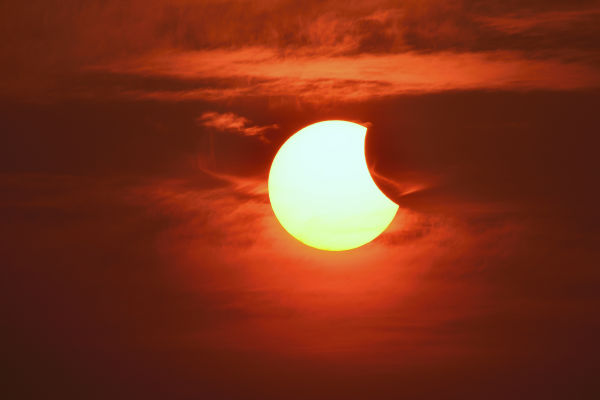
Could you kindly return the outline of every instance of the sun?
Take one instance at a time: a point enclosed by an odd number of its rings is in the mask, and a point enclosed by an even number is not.
[[[399,207],[383,194],[373,181],[366,163],[365,150],[366,127],[347,121],[333,120],[315,123],[300,130],[286,141],[275,156],[269,173],[268,186],[269,198],[276,217],[286,231],[306,245],[324,250],[335,251],[349,250],[364,245],[379,236],[390,224]]]

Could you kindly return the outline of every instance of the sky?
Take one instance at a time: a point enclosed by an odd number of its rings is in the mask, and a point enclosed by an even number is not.
[[[600,279],[600,157],[600,2],[583,0],[348,0],[344,1],[238,0],[40,0],[8,1],[0,3],[0,188],[0,240],[4,390],[9,398],[118,399],[508,399],[598,399]],[[325,252],[307,247],[287,234],[275,218],[268,199],[267,177],[274,155],[287,138],[306,125],[333,118],[367,125],[366,154],[370,172],[380,189],[401,207],[389,228],[371,244],[345,252]]]

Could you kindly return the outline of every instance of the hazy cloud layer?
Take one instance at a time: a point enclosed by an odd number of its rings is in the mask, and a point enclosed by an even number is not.
[[[564,241],[579,234],[561,221],[517,214],[472,203],[457,204],[453,212],[432,213],[402,208],[389,232],[365,247],[345,254],[326,253],[307,248],[285,234],[273,217],[265,193],[257,194],[252,182],[240,186],[224,180],[199,187],[196,179],[153,179],[132,181],[32,174],[0,175],[1,185],[11,189],[12,196],[2,202],[0,213],[14,229],[0,231],[7,250],[4,254],[6,279],[2,292],[21,301],[18,311],[3,303],[10,329],[8,360],[35,360],[24,365],[13,361],[13,374],[40,373],[54,393],[89,394],[101,375],[103,384],[93,392],[107,396],[125,391],[151,398],[163,397],[189,398],[189,394],[224,394],[244,398],[239,389],[275,398],[300,382],[315,391],[322,387],[318,377],[333,369],[340,382],[328,382],[325,386],[350,398],[362,398],[372,390],[371,383],[388,387],[386,399],[407,393],[435,397],[440,387],[424,389],[420,381],[436,377],[437,383],[463,395],[487,393],[490,384],[499,383],[498,374],[511,377],[512,385],[500,387],[499,399],[525,386],[541,393],[557,393],[547,387],[547,379],[557,373],[566,380],[586,383],[591,377],[593,353],[588,351],[583,359],[568,339],[579,338],[579,346],[592,347],[598,326],[588,312],[598,306],[594,283],[599,275],[585,255],[597,254],[592,242],[584,240],[566,246]],[[44,330],[44,341],[29,343],[17,333]],[[457,384],[466,373],[478,376],[479,383]],[[564,362],[575,359],[584,363],[581,369],[564,368]],[[276,375],[282,387],[268,385]],[[36,385],[28,393],[41,393]],[[519,376],[524,368],[528,379]],[[48,365],[61,366],[46,371]]]
[[[38,1],[27,5],[15,2],[4,4],[1,16],[5,39],[0,47],[5,59],[0,68],[12,78],[3,81],[0,90],[4,95],[39,100],[66,97],[88,98],[100,95],[186,100],[203,98],[213,100],[258,95],[278,96],[288,86],[293,96],[317,90],[314,97],[338,97],[343,100],[361,99],[367,96],[462,89],[578,89],[598,86],[600,16],[597,2],[542,2],[408,1],[401,4],[390,1],[349,1],[340,9],[339,3],[331,1],[300,3],[292,1],[198,1],[133,0],[79,3],[75,1]],[[168,74],[183,77],[177,86],[161,91],[136,88],[127,82],[107,88],[95,76],[86,74],[90,67],[145,76]],[[237,78],[237,83],[223,91],[213,78]],[[203,83],[189,78],[210,79]]]

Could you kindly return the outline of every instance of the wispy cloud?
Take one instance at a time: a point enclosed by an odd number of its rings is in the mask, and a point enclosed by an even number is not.
[[[267,141],[266,137],[264,136],[265,132],[278,128],[277,124],[266,125],[262,126],[252,124],[250,120],[242,116],[229,112],[225,113],[221,113],[213,111],[209,111],[204,113],[196,120],[199,125],[215,129],[219,131],[236,133],[245,136],[252,136],[257,137],[262,140]]]
[[[199,79],[218,82],[228,79],[235,79],[236,84],[228,87],[206,85],[185,89],[153,91],[133,90],[121,92],[122,96],[171,100],[205,99],[216,100],[257,96],[293,96],[317,103],[333,100],[346,101],[411,93],[426,93],[450,90],[493,89],[508,90],[525,90],[538,89],[565,90],[582,89],[600,86],[600,75],[594,67],[581,63],[565,61],[558,58],[530,58],[516,51],[466,53],[442,52],[427,54],[409,52],[397,54],[367,54],[355,56],[327,56],[293,55],[283,56],[271,49],[255,47],[231,50],[226,49],[153,54],[93,68],[102,71],[151,77],[166,77],[194,82]],[[229,117],[219,117],[219,125],[243,126],[242,121]]]

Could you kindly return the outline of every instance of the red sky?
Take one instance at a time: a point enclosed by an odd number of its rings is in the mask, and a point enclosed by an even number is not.
[[[600,3],[596,1],[532,0],[289,1],[177,0],[33,1],[0,4],[0,120],[3,126],[0,146],[2,301],[5,385],[9,398],[178,399],[589,399],[600,396],[596,369],[600,358],[600,270],[599,156],[600,108]],[[367,159],[376,182],[401,208],[390,229],[372,243],[345,253],[328,253],[305,247],[282,230],[269,206],[266,182],[270,163],[279,146],[299,128],[324,119],[344,119],[368,124]]]

